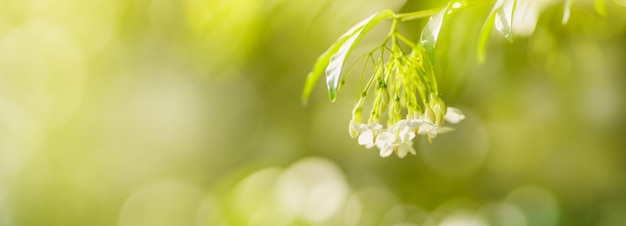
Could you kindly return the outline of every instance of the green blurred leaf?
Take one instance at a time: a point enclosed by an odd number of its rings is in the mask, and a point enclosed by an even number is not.
[[[564,8],[562,22],[563,25],[566,25],[568,22],[570,15],[572,0],[566,0],[564,4]]]
[[[479,63],[484,63],[485,58],[485,54],[487,43],[493,29],[495,18],[495,10],[492,10],[491,12],[484,23],[480,34],[477,52],[477,59]]]
[[[480,64],[484,63],[485,57],[486,46],[494,26],[495,25],[497,30],[510,42],[514,41],[513,40],[512,29],[512,22],[513,14],[515,10],[516,0],[498,0],[495,4],[484,23],[480,35],[477,50],[477,59]]]
[[[595,0],[594,5],[594,7],[597,13],[602,16],[606,16],[606,7],[605,0]]]
[[[501,0],[495,5],[499,7],[496,9],[495,20],[495,27],[509,42],[513,42],[512,25],[512,21],[514,10],[516,4],[516,0]],[[500,6],[498,6],[500,2],[502,2]]]
[[[434,62],[435,50],[441,28],[448,10],[452,1],[445,8],[438,13],[431,17],[429,19],[428,23],[424,27],[421,33],[420,42],[428,54],[430,58],[431,62]]]
[[[334,102],[335,99],[340,78],[341,70],[346,59],[348,58],[354,47],[371,28],[384,19],[392,18],[395,14],[391,10],[387,9],[374,14],[371,16],[355,25],[339,38],[335,43],[330,46],[328,50],[321,55],[317,60],[312,71],[308,74],[303,91],[302,98],[303,103],[306,104],[316,82],[325,71],[326,76],[327,86],[329,93],[330,100]]]

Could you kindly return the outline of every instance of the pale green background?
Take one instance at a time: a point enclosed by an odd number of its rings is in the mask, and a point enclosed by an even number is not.
[[[0,0],[0,226],[50,225],[390,225],[626,225],[626,120],[625,104],[626,88],[626,9],[615,2],[606,0],[607,16],[598,16],[591,1],[575,1],[569,24],[561,25],[562,4],[545,9],[533,34],[508,43],[494,31],[488,46],[486,64],[476,64],[476,42],[489,7],[476,7],[457,14],[443,30],[439,45],[437,76],[448,105],[461,108],[467,117],[454,132],[438,136],[432,145],[422,139],[415,144],[417,156],[380,158],[377,151],[364,149],[348,136],[347,127],[353,102],[355,80],[350,80],[335,104],[330,104],[321,81],[306,108],[299,103],[304,79],[319,54],[354,23],[384,8],[405,12],[442,6],[447,2],[428,1],[374,0],[357,1],[283,0],[129,0]],[[377,44],[389,23],[384,23],[362,42],[361,52]],[[400,24],[400,31],[417,41],[423,20]]]

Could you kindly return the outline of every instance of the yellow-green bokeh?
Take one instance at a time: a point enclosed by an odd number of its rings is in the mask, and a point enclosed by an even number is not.
[[[400,13],[446,5],[444,1],[389,1],[187,0],[128,0],[0,0],[0,226],[43,225],[396,225],[612,225],[626,224],[626,161],[624,133],[626,126],[626,64],[626,22],[624,1],[606,1],[606,16],[599,15],[592,1],[574,1],[569,24],[561,24],[562,4],[549,0],[531,33],[520,32],[512,44],[495,32],[490,38],[483,66],[476,63],[476,48],[479,32],[489,7],[474,7],[456,15],[442,31],[437,54],[439,84],[449,106],[460,107],[468,118],[451,133],[439,136],[431,145],[425,140],[416,141],[417,156],[380,158],[376,151],[363,148],[350,138],[347,130],[358,76],[352,75],[335,104],[329,103],[321,81],[306,108],[300,105],[300,94],[304,79],[319,54],[350,26],[375,12],[388,8]],[[381,23],[382,29],[373,31],[354,53],[377,45],[389,24]],[[417,38],[425,19],[401,24],[399,28],[407,37]]]

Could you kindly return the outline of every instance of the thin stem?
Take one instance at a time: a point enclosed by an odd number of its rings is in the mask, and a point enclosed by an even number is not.
[[[361,93],[362,92],[361,90],[363,78],[364,74],[370,59],[372,56],[372,54],[368,54],[366,59],[365,60],[362,70],[360,74],[357,90],[356,99],[358,101],[362,98]]]
[[[370,79],[366,85],[366,86],[362,94],[362,96],[366,96],[369,91],[369,90],[373,84],[374,81],[378,76],[379,71],[382,69],[382,65],[377,64],[375,61],[373,56],[369,58],[372,60],[372,64],[375,68],[374,74]],[[382,56],[384,52],[382,51],[381,50],[380,62],[382,62],[383,56]]]
[[[398,34],[397,29],[398,24],[399,20],[398,19],[394,19],[392,23],[391,29],[388,35],[389,36],[391,37],[391,47],[392,53],[396,53],[394,52],[399,49],[398,39],[397,34]]]
[[[401,21],[407,21],[424,18],[431,16],[441,11],[444,7],[438,7],[440,8],[436,8],[425,10],[407,13],[396,14],[396,18]]]
[[[360,55],[358,59],[353,62],[344,75],[344,76],[339,85],[339,90],[342,90],[344,85],[347,78],[351,73],[351,72],[357,64],[360,61],[365,57],[368,55]],[[366,62],[364,63],[367,63],[367,59]]]
[[[375,76],[370,77],[370,78],[367,83],[366,86],[361,95],[361,97],[366,97],[373,83],[377,76],[373,75]],[[380,69],[377,67],[375,71],[377,74]]]
[[[396,33],[397,37],[406,44],[413,48],[413,47],[417,45],[416,44],[408,39],[404,36],[399,33]]]
[[[394,18],[399,19],[401,22],[406,21],[425,18],[433,15],[439,12],[445,8],[446,7],[439,7],[437,8],[436,8],[406,13],[396,14]],[[461,6],[465,8],[469,8],[474,7],[481,6],[489,4],[494,4],[492,3],[496,0],[485,0],[481,1],[457,1]]]
[[[393,53],[392,49],[388,47],[386,45],[384,46],[379,47],[390,52],[391,53]]]

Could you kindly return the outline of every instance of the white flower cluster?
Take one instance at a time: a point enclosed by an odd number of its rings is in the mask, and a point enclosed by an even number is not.
[[[380,151],[380,157],[387,157],[395,153],[401,158],[405,157],[409,153],[415,155],[416,153],[413,147],[413,139],[418,135],[427,135],[430,143],[439,134],[451,131],[454,129],[442,125],[444,120],[451,123],[457,123],[466,118],[460,110],[456,108],[448,107],[442,121],[435,116],[432,110],[428,110],[423,114],[413,119],[404,119],[400,120],[393,125],[385,129],[380,123],[371,123],[367,124],[355,122],[354,118],[350,121],[349,129],[350,135],[354,138],[358,137],[358,143],[369,149],[376,146]]]
[[[380,62],[374,65],[374,73],[366,83],[361,93],[357,97],[357,101],[352,113],[352,119],[349,126],[349,131],[352,138],[358,138],[358,143],[369,149],[375,147],[379,149],[381,158],[395,154],[402,158],[409,153],[416,154],[413,145],[413,139],[419,135],[427,136],[430,143],[439,134],[454,130],[443,126],[444,122],[457,123],[466,118],[458,108],[447,107],[442,95],[438,90],[435,73],[428,53],[422,45],[415,45],[410,53],[405,53],[399,46],[392,43],[391,49],[387,49],[391,54],[387,60],[384,56],[384,52],[380,54]],[[363,120],[364,104],[372,102],[367,123]],[[375,92],[370,96],[370,91]]]

